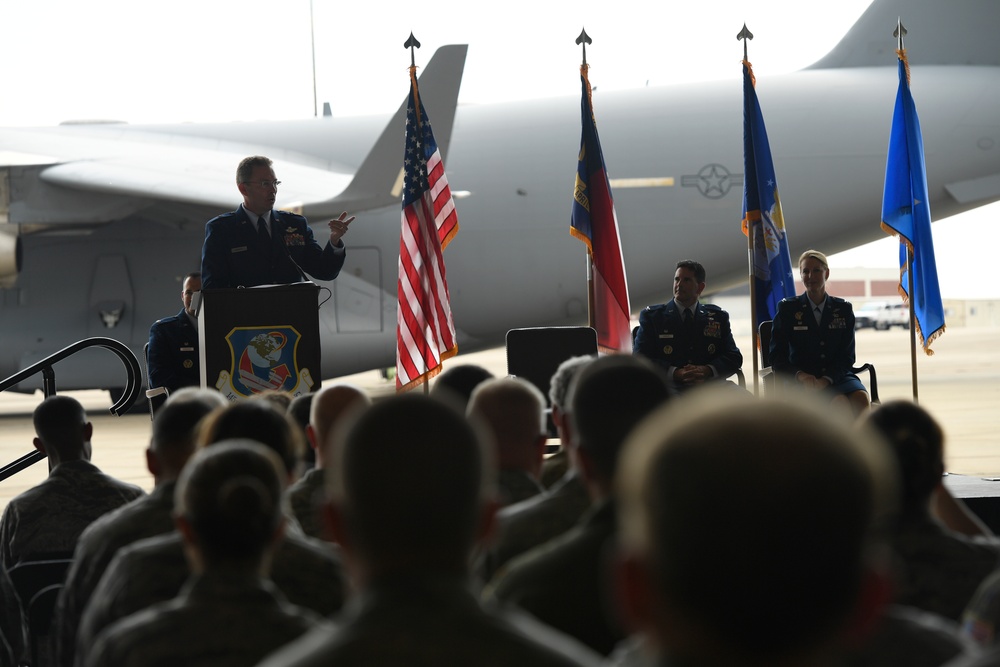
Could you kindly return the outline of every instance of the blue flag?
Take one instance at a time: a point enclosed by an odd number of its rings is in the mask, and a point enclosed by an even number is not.
[[[754,332],[758,330],[760,322],[773,319],[781,299],[795,296],[795,286],[786,232],[766,130],[754,87],[755,82],[750,63],[743,61],[744,85],[744,191],[742,229],[744,234],[754,231],[752,256],[753,270],[752,288],[756,307],[754,318]]]
[[[898,236],[900,240],[900,291],[905,301],[912,303],[917,333],[926,354],[931,355],[930,344],[945,331],[944,311],[938,282],[931,230],[931,220],[921,133],[918,117],[909,87],[909,69],[904,50],[899,50],[899,83],[889,141],[882,210],[882,229],[887,233]],[[913,294],[909,294],[908,250],[912,250]]]

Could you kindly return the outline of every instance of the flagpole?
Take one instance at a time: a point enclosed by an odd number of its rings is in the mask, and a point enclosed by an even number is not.
[[[756,290],[754,283],[754,247],[756,227],[748,222],[747,232],[748,244],[748,282],[751,304],[751,346],[753,361],[754,396],[759,395],[759,358],[758,354],[759,344],[759,332],[757,320]],[[748,63],[748,52],[747,47],[748,41],[754,38],[745,23],[736,39],[743,42],[744,53],[743,62]]]
[[[587,275],[588,311],[588,325],[596,330],[597,326],[595,315],[596,306],[595,301],[593,256],[590,248],[588,246],[587,251]],[[588,68],[586,57],[586,45],[592,43],[592,39],[587,34],[584,28],[581,33],[575,41],[575,43],[581,45],[582,51],[581,72],[586,76],[586,72]]]
[[[917,404],[918,398],[917,358],[916,351],[916,332],[914,303],[913,252],[911,247],[907,244],[907,286],[909,310],[909,327],[911,355],[911,379],[913,400]]]
[[[759,335],[758,326],[756,320],[757,309],[756,300],[756,291],[754,288],[754,255],[753,251],[756,232],[756,227],[752,224],[748,226],[748,264],[749,270],[748,283],[750,291],[751,309],[751,346],[753,361],[754,393],[755,396],[759,395],[759,358],[758,354],[759,342]]]

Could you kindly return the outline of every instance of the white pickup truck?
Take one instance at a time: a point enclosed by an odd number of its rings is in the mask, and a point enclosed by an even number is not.
[[[895,325],[906,329],[909,325],[909,307],[899,302],[867,302],[855,311],[856,329],[871,327],[877,330],[887,330]]]

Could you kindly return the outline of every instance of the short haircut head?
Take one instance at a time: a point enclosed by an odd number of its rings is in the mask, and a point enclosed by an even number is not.
[[[608,481],[614,476],[620,449],[631,430],[647,415],[668,400],[668,382],[664,372],[644,358],[627,355],[614,355],[600,358],[587,365],[576,374],[569,388],[570,418],[573,428],[573,436],[575,444],[592,459],[601,475]]]
[[[273,163],[271,159],[257,155],[244,158],[239,164],[236,173],[236,181],[238,184],[243,183],[247,183],[251,177],[254,169],[261,166],[266,167],[271,167]]]
[[[86,441],[85,428],[88,422],[86,413],[82,405],[73,397],[62,395],[54,395],[44,399],[33,411],[33,425],[37,436],[47,448],[54,448],[61,457],[76,453],[82,449]]]
[[[274,452],[260,444],[249,440],[225,440],[196,453],[180,476],[175,493],[175,514],[186,517],[197,538],[197,544],[208,562],[230,562],[253,563],[259,560],[272,539],[282,519],[282,464]]]
[[[333,447],[334,461],[327,478],[330,500],[341,509],[352,543],[361,557],[372,563],[395,563],[417,569],[438,568],[443,563],[465,563],[472,547],[484,502],[495,497],[495,469],[489,436],[444,401],[418,394],[404,394],[382,400],[360,414],[347,431],[337,431],[344,438]]]
[[[800,268],[806,259],[812,258],[819,262],[823,267],[825,269],[829,270],[829,264],[826,255],[814,249],[809,249],[801,254],[798,261],[798,265]]]
[[[250,399],[234,403],[223,409],[215,412],[206,418],[199,429],[198,446],[203,447],[228,439],[246,439],[258,442],[268,447],[277,454],[288,473],[296,473],[304,452],[304,442],[300,431],[288,415],[271,401]]]
[[[169,401],[157,411],[153,421],[150,449],[170,476],[176,476],[194,451],[198,423],[219,406],[215,401],[202,397],[197,398],[193,397]]]
[[[549,395],[550,405],[554,408],[567,411],[568,407],[566,400],[569,386],[573,378],[579,370],[598,357],[590,355],[583,355],[569,358],[562,362],[553,374],[550,380]]]
[[[198,279],[200,282],[202,273],[200,271],[197,271],[186,274],[182,279],[182,283],[188,280]]]
[[[924,512],[933,491],[941,482],[944,465],[944,433],[939,423],[925,409],[908,400],[893,400],[875,407],[866,417],[864,422],[883,437],[888,444],[899,473],[900,499],[901,509],[905,512]]]
[[[651,570],[655,596],[667,610],[704,633],[707,641],[728,651],[768,659],[820,647],[842,628],[857,601],[874,534],[883,528],[892,497],[892,471],[879,438],[865,431],[854,431],[816,406],[727,398],[730,393],[708,392],[700,396],[686,397],[650,416],[629,438],[618,477],[620,536],[625,548],[641,555]]]
[[[366,393],[358,386],[347,383],[338,383],[325,386],[314,395],[308,420],[314,430],[318,447],[323,447],[337,425],[342,419],[355,410],[363,410],[373,403]]]
[[[692,271],[698,283],[706,283],[706,271],[703,265],[696,261],[692,260],[680,260],[674,270],[682,268]]]
[[[467,406],[474,389],[481,383],[495,377],[490,371],[480,366],[472,364],[461,364],[449,367],[438,375],[430,393],[436,397],[447,396],[452,400],[456,400],[463,410]]]
[[[477,386],[473,392],[468,405],[468,414],[479,418],[490,428],[498,448],[501,469],[507,468],[506,462],[523,461],[526,447],[536,448],[540,437],[545,433],[545,399],[540,390],[528,381],[516,378],[499,378],[485,381]],[[508,452],[508,448],[518,450]]]

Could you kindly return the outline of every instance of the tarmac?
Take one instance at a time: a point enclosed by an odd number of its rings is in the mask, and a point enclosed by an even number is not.
[[[971,328],[950,328],[932,345],[934,356],[917,351],[917,400],[942,423],[947,437],[946,454],[948,472],[971,477],[982,487],[982,478],[1000,478],[1000,336],[1000,328]],[[145,468],[144,450],[150,437],[149,415],[112,416],[108,411],[111,401],[106,391],[65,392],[82,401],[94,425],[93,462],[107,473],[151,490],[153,480]],[[876,366],[880,398],[883,402],[895,398],[913,398],[909,332],[898,328],[882,332],[866,329],[857,332],[857,363],[870,362]],[[42,399],[41,393],[30,395],[6,393],[0,396],[0,466],[32,451],[31,412]],[[42,462],[0,483],[0,508],[5,507],[10,498],[43,480],[48,471]],[[507,375],[505,352],[503,347],[482,352],[462,354],[446,362],[444,367],[464,363],[479,364],[498,376]],[[395,382],[384,380],[377,370],[335,379],[355,383],[376,398],[393,394]],[[752,389],[753,357],[745,352],[751,347],[749,322],[733,319],[737,345],[744,351],[744,372]],[[996,492],[987,495],[1000,495],[1000,480]]]

